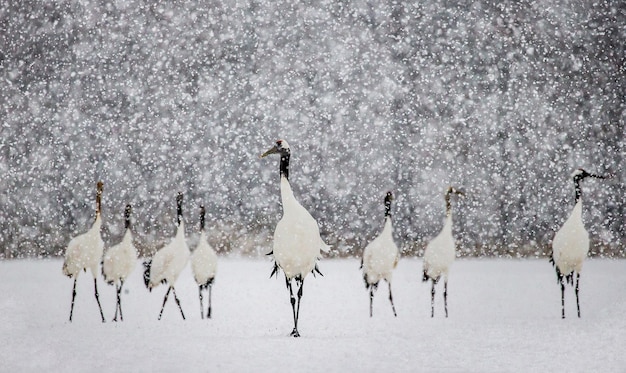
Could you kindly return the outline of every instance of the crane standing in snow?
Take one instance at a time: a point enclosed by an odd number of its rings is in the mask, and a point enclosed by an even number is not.
[[[400,255],[392,236],[393,231],[391,213],[391,204],[393,200],[393,195],[390,190],[386,195],[384,200],[385,210],[385,223],[382,233],[364,248],[363,257],[361,263],[366,289],[369,289],[370,303],[370,318],[373,314],[373,301],[374,293],[378,286],[379,281],[383,279],[387,281],[389,288],[389,297],[394,315],[397,316],[393,300],[391,286],[392,271],[396,268]]]
[[[290,335],[294,337],[299,337],[298,324],[301,297],[303,293],[303,283],[307,273],[315,271],[321,274],[317,266],[317,261],[320,257],[320,250],[328,251],[329,247],[324,243],[320,236],[319,227],[316,221],[310,214],[295,198],[289,182],[289,170],[290,148],[287,142],[283,140],[278,140],[275,145],[261,156],[261,158],[274,154],[280,154],[280,184],[283,215],[276,227],[274,234],[273,250],[269,255],[273,254],[274,260],[274,267],[270,277],[277,273],[280,268],[285,273],[286,285],[289,290],[294,322],[294,327]],[[297,305],[292,288],[292,280],[299,286],[297,294]]]
[[[214,250],[208,243],[205,232],[205,210],[204,206],[200,206],[200,237],[196,248],[190,257],[194,279],[198,285],[201,315],[204,320],[203,301],[203,290],[208,290],[208,303],[207,318],[211,318],[212,309],[211,306],[211,289],[215,278],[217,267],[217,256]]]
[[[100,312],[103,323],[105,320],[99,298],[97,283],[98,266],[102,257],[104,247],[104,243],[101,237],[100,231],[102,223],[101,216],[101,200],[103,189],[103,184],[100,180],[97,184],[96,203],[96,213],[95,220],[91,228],[85,233],[77,236],[71,239],[66,250],[63,268],[63,273],[69,277],[74,279],[70,314],[69,321],[72,322],[73,311],[76,294],[76,285],[78,276],[81,270],[86,271],[88,267],[92,274],[94,281],[94,293]]]
[[[176,235],[169,244],[158,250],[151,260],[144,263],[145,268],[144,273],[144,282],[150,291],[161,283],[168,284],[168,289],[164,297],[163,304],[158,319],[160,320],[169,295],[170,291],[174,293],[174,298],[180,310],[182,318],[185,319],[185,317],[174,287],[176,280],[186,265],[189,258],[190,252],[185,239],[182,204],[183,202],[183,193],[177,194],[177,230]]]
[[[120,320],[123,321],[121,301],[121,292],[125,281],[135,268],[137,261],[137,251],[133,243],[133,238],[130,227],[130,221],[132,210],[131,204],[126,206],[124,214],[125,222],[125,234],[121,242],[107,250],[102,263],[102,271],[105,281],[111,285],[115,284],[117,297],[116,309],[113,321],[117,321],[119,311]]]
[[[550,262],[554,265],[561,290],[562,318],[565,318],[565,306],[564,301],[565,285],[563,279],[565,277],[567,283],[574,285],[573,281],[574,271],[576,274],[575,292],[578,317],[580,317],[579,294],[579,288],[580,274],[583,262],[589,251],[589,236],[584,226],[582,219],[582,200],[581,196],[582,192],[580,182],[586,178],[591,177],[601,179],[605,179],[611,176],[601,176],[592,174],[582,169],[578,169],[573,172],[572,176],[575,188],[575,205],[570,216],[559,230],[555,234],[552,244],[552,252]]]
[[[449,269],[454,260],[456,255],[454,238],[452,234],[452,215],[450,198],[453,193],[463,197],[464,193],[450,186],[445,193],[446,211],[446,219],[443,228],[437,237],[430,241],[426,248],[423,261],[423,281],[432,280],[431,297],[431,317],[434,317],[435,287],[441,276],[444,276],[444,302],[445,316],[448,317],[447,300],[447,289]]]

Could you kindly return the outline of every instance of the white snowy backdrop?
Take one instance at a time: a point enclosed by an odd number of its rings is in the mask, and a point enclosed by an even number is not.
[[[394,190],[398,198],[393,210],[397,239],[407,255],[420,255],[424,242],[440,230],[444,210],[442,194],[448,183],[465,189],[469,197],[455,205],[456,232],[462,255],[545,256],[555,229],[565,220],[573,204],[574,190],[569,174],[577,167],[616,175],[611,182],[584,182],[585,219],[592,241],[592,255],[624,257],[625,217],[626,31],[626,4],[622,1],[343,1],[212,1],[72,0],[64,1],[0,0],[0,258],[61,255],[71,236],[86,229],[93,218],[95,181],[104,180],[104,237],[107,244],[121,239],[123,205],[133,203],[137,244],[147,255],[174,233],[175,193],[184,191],[188,232],[196,232],[198,204],[207,205],[213,244],[223,252],[260,253],[269,247],[268,237],[280,215],[277,161],[257,159],[278,138],[285,138],[293,148],[291,181],[298,198],[320,222],[324,239],[333,246],[333,255],[356,255],[382,226],[384,192]]]

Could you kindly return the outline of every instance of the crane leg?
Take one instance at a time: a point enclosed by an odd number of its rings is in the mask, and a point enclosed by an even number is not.
[[[444,292],[443,294],[444,298],[444,302],[445,315],[446,319],[448,316],[447,299],[447,277],[444,282]]]
[[[301,300],[303,293],[303,286],[304,278],[300,278],[300,279],[296,278],[296,283],[300,282],[299,289],[297,294],[298,298],[297,301],[297,305],[295,321],[295,329],[294,327],[295,334],[292,333],[294,337],[299,337],[300,335],[297,329],[298,322],[299,318],[299,315]]]
[[[564,309],[565,305],[564,297],[565,289],[565,283],[564,285],[562,275],[559,279],[561,290],[561,295],[562,313],[562,319],[566,318],[565,317],[565,313]]]
[[[370,317],[374,316],[373,315],[373,306],[374,290],[374,286],[372,285],[370,285],[370,292],[369,296],[370,300]]]
[[[120,280],[120,285],[118,293],[118,303],[119,307],[120,321],[123,321],[122,307],[121,302],[121,295],[122,289],[124,282],[123,280]]]
[[[293,294],[293,291],[291,281],[289,278],[285,277],[286,279],[286,284],[290,294],[290,301],[292,308],[294,323],[294,328],[291,333],[291,336],[298,337],[299,337],[299,334],[297,330],[297,325],[296,304],[296,299]]]
[[[579,299],[579,287],[580,277],[580,273],[577,273],[576,278],[575,293],[576,297],[576,301],[578,317],[580,318],[581,316],[580,312]]]
[[[99,307],[100,315],[101,313],[101,317],[103,324],[105,321],[105,320],[102,309],[101,304],[99,299],[99,295],[97,287],[97,278],[94,277],[94,287],[95,297],[97,301]]]
[[[389,290],[389,299],[391,303],[392,309],[395,317],[397,317],[397,315],[395,307],[393,301],[392,293],[391,284],[392,283],[388,282]]]
[[[173,286],[171,287],[173,292],[174,298],[177,304],[182,316],[183,320],[185,320],[185,317],[179,300],[176,294],[175,288]]]
[[[211,302],[212,288],[212,284],[209,284],[208,289],[208,305],[207,318],[211,318],[212,312]]]
[[[161,320],[162,314],[170,292],[172,288],[173,287],[168,287],[168,289],[164,297],[164,298],[161,310],[159,314],[158,320]]]
[[[431,318],[434,317],[434,312],[435,294],[435,282],[436,281],[432,280],[431,295]]]
[[[199,284],[198,288],[199,292],[199,298],[201,314],[201,318],[204,319],[203,304],[203,297],[202,292],[202,288]]]
[[[69,321],[72,322],[72,318],[74,305],[75,303],[76,289],[77,277],[75,277],[74,280],[73,287],[71,304],[71,308],[70,312]]]
[[[111,320],[115,322],[117,321],[119,306],[119,302],[120,292],[118,284],[116,282],[115,286],[116,292],[116,305],[114,317],[114,318]]]

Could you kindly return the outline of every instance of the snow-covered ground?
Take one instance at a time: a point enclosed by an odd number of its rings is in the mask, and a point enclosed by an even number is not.
[[[0,262],[0,371],[274,371],[333,371],[532,372],[558,371],[569,372],[626,371],[626,261],[588,260],[585,264],[581,281],[581,319],[576,318],[572,287],[568,287],[566,297],[566,320],[560,320],[560,292],[553,269],[546,260],[461,260],[454,264],[449,285],[449,318],[445,320],[439,291],[434,319],[430,318],[430,285],[421,282],[421,259],[402,259],[395,273],[393,288],[398,317],[393,318],[386,286],[380,286],[374,302],[374,318],[368,316],[368,297],[362,282],[358,259],[324,260],[319,265],[325,277],[308,276],[305,283],[299,327],[301,339],[287,337],[292,328],[291,309],[283,278],[268,279],[272,266],[269,259],[222,258],[213,294],[213,320],[201,320],[197,290],[189,269],[185,269],[177,284],[177,292],[188,320],[183,321],[174,302],[170,298],[160,323],[157,318],[166,287],[160,286],[151,293],[144,288],[139,265],[127,283],[123,301],[125,322],[110,323],[115,307],[114,288],[99,281],[101,299],[108,323],[102,324],[94,297],[90,273],[80,275],[73,323],[68,322],[72,281],[61,274],[61,260]]]

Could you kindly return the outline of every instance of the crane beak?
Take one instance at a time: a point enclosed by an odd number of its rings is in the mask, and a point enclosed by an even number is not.
[[[278,153],[279,151],[278,147],[276,146],[273,147],[261,155],[260,154],[260,158],[263,158],[269,155]]]

